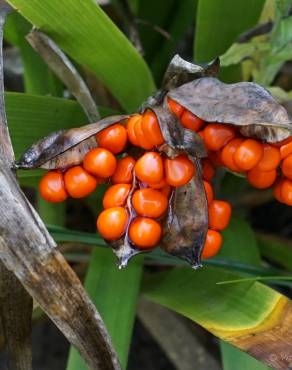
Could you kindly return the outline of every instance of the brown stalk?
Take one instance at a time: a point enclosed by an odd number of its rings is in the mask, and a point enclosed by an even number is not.
[[[64,84],[80,104],[87,116],[90,122],[94,122],[100,119],[100,115],[89,90],[81,76],[76,68],[70,60],[52,39],[43,33],[34,29],[25,37],[30,44],[39,54],[57,76]]]

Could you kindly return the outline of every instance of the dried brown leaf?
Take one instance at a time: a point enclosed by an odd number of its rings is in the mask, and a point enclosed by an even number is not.
[[[217,58],[213,61],[206,65],[198,65],[187,61],[181,58],[177,53],[170,62],[164,76],[162,86],[162,90],[168,91],[172,89],[176,88],[186,83],[194,80],[198,78],[209,76],[217,76],[219,72],[220,64],[219,58]]]
[[[244,136],[253,137],[269,142],[278,142],[290,136],[292,131],[292,125],[291,120],[285,108],[276,102],[270,93],[262,87],[254,83],[248,82],[243,82],[232,84],[225,84],[215,78],[209,77],[205,77],[193,81],[186,84],[169,92],[168,96],[202,119],[208,122],[219,122],[239,126],[240,131]]]
[[[90,122],[94,122],[100,119],[100,116],[98,110],[89,90],[81,76],[76,68],[67,56],[63,52],[53,40],[43,33],[35,29],[34,29],[25,37],[30,44],[40,55],[47,64],[64,84],[80,104],[89,119]]]
[[[97,146],[97,145],[94,135],[113,124],[121,121],[129,117],[128,115],[119,115],[115,116],[109,116],[97,122],[78,128],[74,128],[67,131],[63,130],[53,133],[34,144],[25,152],[16,164],[17,168],[28,169],[38,168],[51,169],[63,169],[81,163],[85,154],[91,149]]]
[[[15,178],[10,169],[5,166],[0,157],[0,255],[5,267],[12,271],[47,314],[68,339],[79,351],[91,369],[120,370],[120,365],[101,317],[87,295],[78,278],[56,247],[55,243],[37,214],[29,203],[20,189]]]
[[[16,277],[12,272],[8,270],[0,260],[0,308],[3,334],[4,334],[5,345],[7,349],[7,358],[8,368],[12,370],[32,370],[31,334],[31,321],[33,304],[30,296]]]
[[[168,253],[187,261],[194,268],[200,267],[201,262],[200,258],[202,249],[203,248],[208,228],[208,210],[207,201],[203,184],[200,166],[196,158],[192,158],[196,168],[196,173],[189,183],[179,188],[175,189],[172,196],[170,210],[167,217],[164,222],[163,237],[160,247]]]

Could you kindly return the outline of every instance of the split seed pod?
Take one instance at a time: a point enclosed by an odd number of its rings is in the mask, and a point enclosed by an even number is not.
[[[155,149],[163,156],[173,158],[181,154],[188,155],[194,164],[196,169],[194,177],[187,184],[172,191],[169,203],[168,215],[160,220],[163,224],[163,234],[160,245],[165,251],[188,262],[195,268],[200,266],[200,258],[208,227],[208,207],[201,172],[200,159],[206,156],[206,152],[202,139],[194,132],[183,128],[175,115],[168,109],[166,98],[170,97],[197,116],[207,122],[218,122],[231,125],[238,126],[242,135],[259,138],[264,141],[271,142],[281,141],[291,135],[291,120],[286,110],[274,100],[270,94],[263,88],[256,84],[246,82],[228,85],[221,82],[214,77],[218,73],[219,65],[218,59],[205,67],[195,65],[175,56],[169,66],[164,79],[162,89],[144,103],[141,110],[150,109],[155,113],[165,142]],[[30,168],[63,169],[81,163],[85,154],[91,149],[97,145],[94,135],[104,129],[116,123],[121,122],[130,117],[129,115],[122,115],[108,117],[97,122],[80,128],[56,132],[39,141],[26,151],[17,164],[18,168]],[[119,266],[126,266],[130,258],[142,252],[130,241],[127,228],[124,237],[110,244],[119,261]],[[132,206],[131,198],[136,186],[135,173],[132,186],[126,205],[129,215],[129,223],[136,215],[135,211]]]
[[[206,122],[215,122],[237,126],[243,136],[252,137],[257,138],[270,143],[277,142],[285,139],[291,135],[292,129],[291,118],[285,108],[278,103],[267,90],[255,83],[247,82],[242,82],[231,84],[226,84],[213,77],[204,77],[185,84],[168,92],[168,96]]]

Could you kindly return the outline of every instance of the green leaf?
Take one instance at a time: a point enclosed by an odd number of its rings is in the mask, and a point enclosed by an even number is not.
[[[5,96],[6,107],[9,127],[16,156],[18,157],[32,144],[37,140],[54,131],[62,129],[68,129],[72,127],[78,127],[87,123],[87,119],[80,106],[75,101],[58,98],[48,97],[19,93],[13,93],[7,92]],[[101,107],[100,111],[103,116],[113,113],[110,109]]]
[[[49,70],[47,66],[39,56],[28,43],[25,38],[26,34],[30,31],[33,26],[19,14],[15,12],[9,15],[5,27],[5,32],[4,37],[6,41],[19,48],[23,64],[24,70],[23,76],[24,80],[25,90],[28,93],[44,95],[51,94],[51,95],[60,96],[62,91],[62,86],[53,73]]]
[[[30,22],[51,37],[68,55],[94,72],[98,79],[103,82],[125,109],[129,111],[135,109],[153,92],[155,88],[151,74],[145,62],[125,36],[95,2],[91,0],[68,0],[64,1],[54,0],[9,0],[9,3],[13,6]]]
[[[204,62],[209,61],[222,54],[233,44],[238,36],[242,33],[255,25],[258,20],[265,1],[263,0],[238,0],[235,7],[233,0],[220,0],[220,7],[217,0],[199,0],[197,14],[196,34],[194,48],[194,54],[197,61]]]
[[[240,284],[218,285],[219,281],[238,279],[243,276],[221,268],[209,266],[196,271],[183,268],[178,268],[150,276],[145,280],[143,291],[147,298],[176,311],[195,321],[219,337],[228,341],[236,331],[238,327],[243,328],[250,328],[256,326],[262,319],[266,313],[273,309],[275,303],[279,298],[279,294],[257,282],[245,282]],[[221,256],[258,265],[260,260],[254,235],[250,228],[244,221],[235,219],[224,233],[224,241]]]
[[[270,370],[270,367],[268,367],[258,361],[242,351],[239,350],[235,347],[225,342],[221,341],[220,346],[221,344],[221,351],[223,364],[224,366],[224,370],[234,370],[236,365],[236,370]]]
[[[260,249],[262,255],[269,260],[283,267],[289,271],[292,271],[292,245],[291,240],[287,240],[268,235],[261,234],[257,234],[257,239]]]
[[[90,297],[102,316],[119,356],[120,361],[123,369],[126,369],[129,348],[136,309],[136,303],[140,285],[140,279],[142,271],[143,258],[139,257],[133,260],[126,269],[119,270],[116,265],[116,259],[111,250],[102,248],[97,248],[93,250],[85,282],[85,287]],[[86,370],[87,368],[79,355],[75,349],[71,348],[67,370]]]
[[[220,7],[217,0],[199,0],[197,12],[197,18],[194,45],[194,59],[200,62],[207,62],[222,54],[235,42],[237,37],[242,33],[255,25],[258,20],[265,0],[238,0],[235,7],[233,0],[220,0]],[[224,79],[229,82],[240,79],[240,70],[238,66],[223,68],[220,75]]]
[[[240,43],[242,44],[234,43],[220,58],[220,65],[224,67],[224,66],[228,66],[233,64],[237,64],[239,63],[246,58],[251,56],[251,55],[255,50],[255,45],[249,42],[250,43]]]
[[[244,220],[237,218],[233,217],[227,229],[223,231],[223,246],[218,256],[219,257],[229,258],[233,260],[238,262],[251,264],[255,266],[260,265],[260,255],[254,233],[248,224]]]
[[[177,48],[177,44],[186,34],[190,27],[194,24],[196,15],[197,0],[183,0],[175,2],[172,13],[172,16],[168,17],[168,25],[167,30],[170,36],[169,39],[164,38],[160,44],[152,60],[151,65],[151,69],[156,80],[156,81],[160,81],[163,76],[170,59],[173,54]]]

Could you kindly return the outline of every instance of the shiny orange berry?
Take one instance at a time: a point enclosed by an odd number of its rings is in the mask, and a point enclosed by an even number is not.
[[[149,184],[150,187],[154,189],[160,189],[166,186],[167,184],[166,180],[163,178],[160,182],[153,184]]]
[[[207,259],[213,257],[218,254],[221,248],[223,239],[222,240],[222,235],[217,231],[208,229],[210,230],[207,231],[206,239],[202,252],[202,256],[201,254],[202,259]]]
[[[153,144],[147,139],[142,128],[142,117],[141,119],[136,121],[134,125],[134,130],[139,146],[146,150],[150,150],[153,148]]]
[[[163,161],[161,157],[158,153],[154,152],[147,152],[141,157],[137,161],[135,167],[135,173],[139,180],[148,184],[155,184],[161,181],[163,178],[164,171],[163,170]]]
[[[263,153],[262,157],[256,166],[256,168],[260,171],[268,171],[275,170],[278,166],[280,162],[281,158],[280,157],[280,152],[278,148],[269,144],[264,143],[263,146]]]
[[[215,151],[219,150],[229,142],[235,135],[235,129],[230,126],[222,124],[210,123],[205,127],[204,131],[205,143],[208,149],[211,150]]]
[[[207,159],[203,159],[202,162],[202,171],[203,179],[210,182],[214,176],[215,174],[215,170],[213,166],[209,160]]]
[[[165,166],[166,182],[170,185],[175,187],[179,187],[185,185],[191,180],[194,175],[195,171],[195,167],[193,163],[186,155],[180,155],[172,159],[165,159]]]
[[[134,130],[136,122],[137,122],[142,119],[142,115],[138,114],[134,114],[136,115],[132,115],[128,120],[126,126],[129,140],[133,145],[138,146],[139,146],[139,143]]]
[[[154,248],[158,243],[161,237],[162,230],[160,224],[156,221],[150,218],[142,217],[136,217],[131,223],[129,229],[129,236],[131,240],[134,244],[136,246],[140,249],[145,249],[145,250]]]
[[[158,190],[162,193],[168,198],[170,197],[172,189],[170,185],[167,184],[162,188]]]
[[[213,200],[209,205],[208,213],[209,215],[209,226],[211,229],[218,230],[224,230],[228,225],[230,221],[231,213],[231,207],[229,203],[225,201],[217,200]]]
[[[184,127],[191,130],[196,132],[200,130],[204,124],[204,121],[189,111],[187,110],[185,110],[182,115],[180,119],[183,126]]]
[[[281,159],[283,159],[287,157],[288,155],[292,154],[292,139],[290,136],[289,138],[283,141],[280,147],[280,153]]]
[[[133,177],[133,170],[136,162],[134,158],[130,156],[127,156],[117,161],[117,166],[115,171],[111,178],[111,180],[113,184],[122,183],[126,184],[128,183],[132,183]]]
[[[290,154],[284,159],[281,165],[281,169],[283,174],[289,179],[292,180],[292,154]]]
[[[122,207],[115,207],[106,209],[100,213],[97,219],[97,227],[98,231],[103,238],[107,240],[116,240],[120,238],[124,233],[127,225],[128,219],[128,215],[126,210]]]
[[[89,151],[85,156],[83,161],[83,165],[85,170],[96,176],[102,177],[104,178],[109,177],[113,175],[116,169],[117,161],[115,157],[111,152],[106,149],[102,148],[96,148]]]
[[[282,202],[290,206],[292,206],[292,181],[288,179],[283,179],[283,181],[281,183],[281,196]]]
[[[203,181],[205,191],[208,204],[211,204],[212,200],[213,202],[214,194],[213,189],[210,183],[206,181]]]
[[[41,197],[45,200],[49,202],[53,202],[56,203],[61,202],[67,199],[68,196],[65,187],[62,173],[57,171],[48,171],[42,178],[39,184],[39,189]]]
[[[239,167],[241,171],[247,171],[251,169],[257,165],[261,159],[263,155],[263,145],[259,142],[253,139],[245,139],[240,145],[235,152],[233,156],[233,158],[235,165]]]
[[[290,155],[291,153],[292,155],[292,142],[289,143],[281,147],[280,148],[280,153],[281,159],[283,159]]]
[[[220,156],[221,161],[224,167],[225,167],[235,172],[240,172],[240,168],[234,163],[233,156],[236,151],[241,144],[245,140],[241,138],[235,138],[231,140],[222,148],[222,150]]]
[[[167,101],[169,109],[178,117],[180,118],[183,113],[184,109],[184,107],[180,105],[180,104],[173,100],[169,98],[167,98]]]
[[[277,175],[277,173],[275,169],[274,169],[270,171],[259,171],[256,167],[247,172],[247,179],[250,184],[254,187],[258,189],[265,189],[271,187],[274,183],[276,179]]]
[[[138,215],[143,216],[154,218],[157,218],[163,215],[167,209],[168,205],[168,199],[164,194],[157,190],[149,188],[141,189],[134,192],[132,199],[132,204],[134,208]]]
[[[160,145],[164,143],[164,139],[156,116],[155,113],[150,110],[148,110],[143,114],[142,118],[142,122],[141,124],[144,135],[145,140],[149,141],[152,145],[152,146],[156,146]]]
[[[97,179],[90,174],[80,166],[74,166],[66,171],[64,175],[64,179],[65,187],[69,195],[73,198],[81,198],[85,197],[91,193],[96,189],[97,183]]]
[[[111,186],[110,186],[106,191],[103,198],[103,206],[105,209],[110,208],[117,207],[121,207],[125,206],[127,199],[128,196],[131,189],[131,185],[129,184],[116,184]]]
[[[280,178],[275,184],[273,190],[273,194],[276,200],[277,200],[282,203],[284,203],[284,201],[282,195],[282,186],[284,179],[285,178]]]
[[[96,139],[99,147],[104,148],[110,151],[115,154],[122,152],[126,145],[127,141],[127,131],[125,127],[123,125],[119,124],[115,124],[103,130],[96,135]]]

